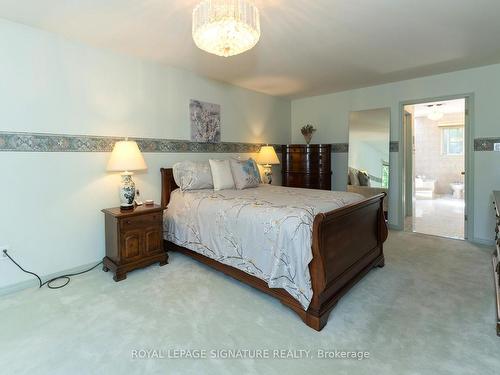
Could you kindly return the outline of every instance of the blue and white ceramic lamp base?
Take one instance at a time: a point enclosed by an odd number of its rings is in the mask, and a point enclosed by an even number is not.
[[[121,174],[121,182],[119,194],[120,200],[120,208],[123,210],[129,210],[134,208],[134,202],[136,189],[135,188],[135,184],[132,179],[132,172],[125,172]]]
[[[272,166],[270,165],[263,165],[264,183],[271,184],[272,182]]]

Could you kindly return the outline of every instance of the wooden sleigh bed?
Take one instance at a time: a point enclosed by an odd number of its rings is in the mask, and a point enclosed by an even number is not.
[[[198,253],[165,240],[165,250],[170,251],[177,251],[191,257],[228,275],[279,299],[282,303],[296,312],[309,327],[319,331],[326,325],[330,313],[340,298],[365,275],[373,268],[384,266],[383,244],[387,238],[388,232],[383,209],[383,200],[386,194],[380,194],[365,200],[329,212],[316,215],[313,223],[312,244],[313,259],[309,265],[313,296],[310,304],[306,312],[302,307],[299,302],[283,289],[269,288],[266,282],[258,278],[233,267],[221,263]],[[174,180],[172,170],[161,168],[162,187],[161,200],[162,207],[166,208],[170,200],[171,193],[178,187]]]

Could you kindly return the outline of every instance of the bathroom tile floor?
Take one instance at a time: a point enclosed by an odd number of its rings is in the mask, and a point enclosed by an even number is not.
[[[463,199],[454,198],[450,195],[436,196],[434,199],[418,197],[414,202],[414,217],[407,217],[405,223],[405,230],[407,231],[460,239],[464,239],[464,229],[465,225],[464,221],[465,203]]]

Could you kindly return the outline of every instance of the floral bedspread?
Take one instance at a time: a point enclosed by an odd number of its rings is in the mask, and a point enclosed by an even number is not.
[[[169,241],[246,272],[263,280],[272,288],[285,288],[302,306],[306,311],[312,298],[312,290],[308,265],[312,259],[312,227],[315,214],[329,211],[364,199],[361,195],[353,193],[291,188],[262,184],[255,188],[240,190],[225,190],[221,191],[201,190],[182,192],[178,189],[171,194],[171,200],[165,213],[164,228],[164,237]]]

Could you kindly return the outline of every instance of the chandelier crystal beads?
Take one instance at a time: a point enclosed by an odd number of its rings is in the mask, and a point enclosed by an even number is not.
[[[207,52],[220,56],[227,57],[239,54],[249,50],[255,46],[259,40],[260,36],[260,28],[259,11],[250,1],[244,0],[204,0],[197,5],[193,12],[193,18],[192,33],[195,44],[201,49]]]

